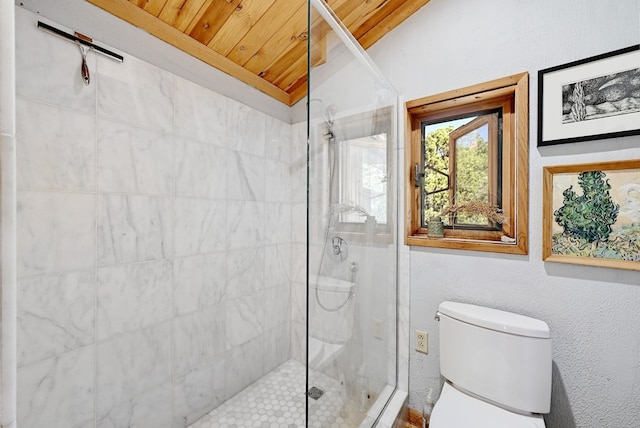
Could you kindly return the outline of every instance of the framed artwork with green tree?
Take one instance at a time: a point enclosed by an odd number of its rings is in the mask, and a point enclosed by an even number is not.
[[[543,198],[543,260],[547,261],[636,270],[640,270],[640,160],[630,160],[599,163],[545,167],[543,173],[544,179]]]

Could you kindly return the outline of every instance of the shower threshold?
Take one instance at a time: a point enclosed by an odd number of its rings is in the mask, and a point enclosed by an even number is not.
[[[188,428],[305,428],[305,365],[295,360],[289,360],[284,363],[197,421]],[[310,383],[325,392],[320,399],[310,401],[309,416],[309,428],[343,428],[352,426],[357,427],[362,416],[343,400],[342,387],[339,382],[318,372],[310,372]]]

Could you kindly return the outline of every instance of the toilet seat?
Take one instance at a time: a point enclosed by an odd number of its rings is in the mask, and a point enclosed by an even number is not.
[[[525,415],[515,413],[478,399],[460,391],[447,382],[444,386],[439,399],[434,407],[430,421],[430,428],[467,428],[471,427],[478,428],[544,428],[545,424],[541,415]]]

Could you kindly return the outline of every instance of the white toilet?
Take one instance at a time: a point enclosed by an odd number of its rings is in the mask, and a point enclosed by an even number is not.
[[[308,348],[310,369],[321,370],[333,363],[344,350],[346,344],[353,335],[355,308],[354,290],[355,286],[353,282],[322,276],[311,276],[309,280],[309,337]]]
[[[445,301],[440,304],[436,317],[440,322],[440,371],[446,381],[431,416],[429,428],[542,428],[546,426],[541,415],[550,412],[552,366],[551,340],[548,326],[545,322],[524,316],[494,309],[456,302]]]

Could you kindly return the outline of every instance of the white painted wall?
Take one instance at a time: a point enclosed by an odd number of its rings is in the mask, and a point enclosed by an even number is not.
[[[513,256],[465,251],[415,248],[401,250],[400,267],[410,270],[410,327],[429,330],[431,354],[425,355],[410,351],[410,407],[421,410],[429,387],[440,387],[437,323],[432,319],[440,301],[451,299],[505,309],[546,320],[551,328],[554,352],[552,412],[545,418],[549,428],[592,427],[636,427],[640,418],[640,272],[541,262],[542,233],[542,166],[640,158],[640,136],[537,148],[537,70],[640,43],[640,0],[596,1],[546,0],[533,2],[502,0],[432,0],[428,4],[368,51],[406,100],[417,98],[525,71],[530,72],[530,248],[528,256]]]

